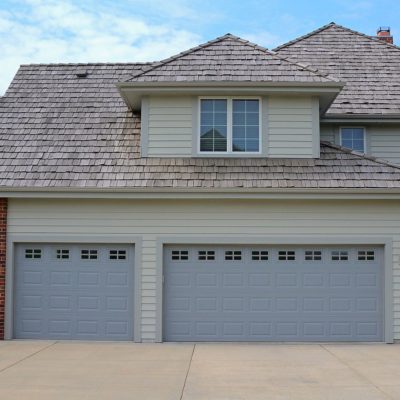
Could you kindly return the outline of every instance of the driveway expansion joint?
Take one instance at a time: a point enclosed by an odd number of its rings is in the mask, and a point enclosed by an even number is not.
[[[391,396],[390,396],[374,383],[367,377],[360,372],[354,368],[348,363],[332,352],[322,344],[320,344],[321,349],[322,348],[340,362],[350,369],[355,373],[361,378],[370,384],[378,390],[385,397],[389,400],[397,400],[397,399]]]
[[[188,367],[182,388],[181,394],[179,400],[182,400],[183,398],[184,393],[186,385],[186,384],[190,370],[193,358],[194,352],[195,352],[196,344],[193,344],[193,347],[189,363]]]
[[[15,366],[28,359],[33,357],[43,351],[53,346],[59,342],[57,341],[56,341],[44,347],[33,353],[32,353],[25,357],[20,359],[17,361],[1,369],[0,368],[0,373],[1,373]]]

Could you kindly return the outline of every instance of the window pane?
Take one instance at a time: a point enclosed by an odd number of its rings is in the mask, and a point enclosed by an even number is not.
[[[213,118],[214,114],[213,113],[203,112],[201,114],[201,124],[202,126],[207,125],[212,125],[213,123]]]
[[[246,101],[244,100],[235,100],[233,103],[233,112],[245,112],[246,108]]]
[[[246,151],[246,141],[242,139],[234,139],[232,144],[233,150],[233,151],[238,152],[242,152]]]
[[[215,113],[214,116],[214,122],[212,122],[216,125],[226,125],[227,115],[226,113]]]
[[[246,128],[247,139],[258,139],[259,135],[259,127],[257,126],[251,126]]]
[[[255,152],[259,151],[259,100],[233,100],[232,136],[232,152]]]
[[[245,125],[246,123],[246,114],[244,113],[238,112],[234,112],[233,115],[233,125]]]
[[[247,112],[254,112],[258,113],[259,111],[259,101],[257,100],[246,100],[246,108]]]
[[[201,111],[204,112],[213,112],[213,100],[201,100]]]
[[[246,137],[246,127],[244,126],[233,126],[233,139],[245,139]],[[257,134],[258,136],[258,131]]]
[[[247,114],[246,123],[247,125],[251,125],[258,126],[259,122],[259,114],[257,113],[249,113]]]
[[[364,128],[341,128],[341,145],[350,149],[355,150],[361,152],[365,151]]]
[[[201,100],[200,107],[201,105],[200,130],[200,151],[214,152],[215,151],[227,151],[227,100],[223,99],[217,99],[213,100]]]
[[[259,150],[259,143],[258,139],[254,140],[247,140],[247,144],[246,151],[253,152],[258,152]]]
[[[214,103],[214,111],[217,112],[227,112],[227,100],[223,99],[220,99],[216,100],[212,100]]]
[[[223,139],[215,139],[214,142],[214,150],[212,151],[219,151],[217,152],[223,151],[227,151],[227,141]]]

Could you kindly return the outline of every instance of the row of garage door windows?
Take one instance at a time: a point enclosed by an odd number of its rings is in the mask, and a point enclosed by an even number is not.
[[[251,259],[254,261],[268,261],[270,255],[268,250],[253,250],[251,253]],[[346,250],[333,250],[331,253],[331,261],[349,261],[349,252]],[[189,250],[172,250],[171,255],[171,259],[175,261],[189,261]],[[214,261],[216,258],[216,252],[213,250],[199,250],[197,256],[198,260],[203,261]],[[304,253],[304,260],[309,261],[322,261],[322,251],[318,250],[306,250]],[[97,260],[99,255],[97,249],[81,249],[81,260]],[[224,254],[226,261],[241,261],[243,256],[241,250],[226,250]],[[296,261],[296,250],[288,250],[286,251],[278,251],[278,260],[283,261]],[[359,250],[356,258],[360,261],[371,261],[375,260],[375,252],[371,250]],[[127,250],[109,250],[109,260],[127,260]],[[25,249],[25,259],[40,259],[42,256],[42,249]],[[56,259],[67,260],[71,257],[69,249],[56,249],[55,255]]]
[[[80,256],[82,260],[97,260],[99,256],[99,251],[96,249],[82,249]],[[127,260],[127,250],[109,250],[109,260]],[[34,249],[30,248],[25,250],[25,259],[42,259],[42,249]],[[66,260],[70,259],[70,253],[69,249],[56,249],[55,254],[55,258],[61,260]]]
[[[213,250],[199,250],[197,253],[197,259],[200,261],[212,261],[216,260],[216,252]],[[268,261],[270,256],[269,251],[267,250],[253,250],[251,253],[251,261]],[[349,252],[346,250],[331,250],[331,261],[349,261]],[[309,261],[322,261],[322,251],[318,250],[304,250],[304,260]],[[278,260],[283,261],[295,261],[298,255],[295,250],[288,250],[286,251],[278,251]],[[171,255],[171,259],[175,261],[189,261],[189,250],[172,250]],[[225,261],[241,261],[243,257],[242,251],[238,250],[226,250],[224,254]],[[359,250],[357,253],[357,259],[360,261],[375,261],[375,252],[371,250]]]

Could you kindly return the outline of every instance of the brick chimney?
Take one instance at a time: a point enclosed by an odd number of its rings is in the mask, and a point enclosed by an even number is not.
[[[380,40],[384,41],[388,43],[393,44],[393,37],[391,36],[390,27],[384,26],[380,27],[379,27],[377,31],[377,35],[376,38]]]

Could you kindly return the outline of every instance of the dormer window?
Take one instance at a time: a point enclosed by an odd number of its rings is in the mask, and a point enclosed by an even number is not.
[[[261,102],[259,98],[200,98],[200,124],[199,145],[200,153],[223,153],[227,154],[244,153],[259,153],[261,148],[260,139],[260,116],[261,118],[260,105]]]
[[[342,127],[340,130],[340,138],[341,146],[363,153],[365,152],[365,129],[361,127]]]

